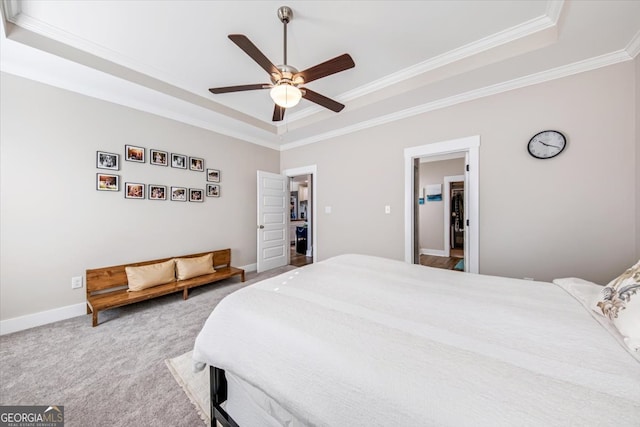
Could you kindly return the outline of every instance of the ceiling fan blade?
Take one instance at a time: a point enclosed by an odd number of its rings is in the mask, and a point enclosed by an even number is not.
[[[285,111],[286,109],[276,104],[274,110],[273,117],[272,121],[282,121],[284,117]]]
[[[297,73],[294,77],[300,76],[304,79],[304,83],[307,83],[354,67],[355,63],[349,54],[344,54]]]
[[[214,94],[219,94],[233,92],[248,91],[252,90],[267,89],[272,87],[268,84],[252,84],[250,85],[243,85],[224,87],[214,88],[210,88],[209,91]]]
[[[346,106],[344,105],[313,91],[303,87],[303,93],[302,97],[308,100],[331,110],[335,112],[340,112]]]
[[[227,37],[232,41],[246,53],[268,73],[273,74],[280,75],[280,71],[276,67],[249,39],[245,36],[240,34],[232,34]]]

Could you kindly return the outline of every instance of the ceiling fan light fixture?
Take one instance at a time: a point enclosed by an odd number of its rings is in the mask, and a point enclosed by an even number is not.
[[[295,86],[289,83],[285,82],[278,84],[271,89],[270,94],[273,101],[279,106],[284,108],[288,108],[293,107],[298,104],[302,96],[302,92]]]
[[[278,18],[282,22],[284,31],[284,64],[276,66],[243,34],[229,34],[228,38],[247,54],[263,69],[269,74],[271,84],[255,84],[210,88],[210,93],[217,94],[256,90],[271,88],[270,95],[275,104],[272,120],[278,122],[284,119],[286,109],[296,106],[302,97],[307,100],[337,113],[343,110],[345,106],[340,103],[307,88],[305,84],[354,67],[355,63],[349,54],[344,54],[301,71],[292,66],[287,64],[287,26],[293,18],[293,13],[290,7],[283,6],[278,9]]]

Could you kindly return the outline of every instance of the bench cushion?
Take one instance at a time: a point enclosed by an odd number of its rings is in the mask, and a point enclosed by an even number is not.
[[[175,268],[177,280],[184,280],[207,274],[211,274],[215,272],[213,265],[213,253],[208,254],[200,257],[182,258],[175,258]]]
[[[164,262],[135,267],[125,266],[129,289],[131,291],[138,291],[155,286],[169,283],[175,281],[175,263],[173,259]]]

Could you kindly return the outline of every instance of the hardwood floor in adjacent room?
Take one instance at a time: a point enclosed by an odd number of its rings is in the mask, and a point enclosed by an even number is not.
[[[463,257],[462,250],[451,249],[450,254],[453,256],[447,257],[436,256],[430,255],[420,255],[420,264],[431,267],[438,268],[453,270],[456,265]],[[454,271],[460,271],[459,269]]]
[[[295,246],[291,246],[290,253],[290,261],[289,265],[295,266],[297,267],[301,267],[305,265],[313,263],[313,258],[300,254],[296,253]]]

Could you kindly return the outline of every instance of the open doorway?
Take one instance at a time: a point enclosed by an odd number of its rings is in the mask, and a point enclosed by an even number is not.
[[[464,197],[464,188],[466,159],[464,151],[440,156],[431,156],[420,158],[417,181],[419,198],[418,202],[416,235],[419,251],[419,264],[431,267],[460,271],[464,271],[465,208]]]
[[[290,178],[307,174],[309,180],[308,191],[308,200],[303,208],[306,230],[302,232],[299,241],[306,237],[305,263],[316,262],[318,248],[317,239],[317,228],[314,221],[317,216],[316,201],[317,187],[317,169],[314,165],[285,170],[280,174],[257,170],[257,271],[261,272],[290,264],[291,208]],[[301,206],[296,203],[296,220]]]
[[[312,228],[310,225],[313,200],[312,199],[312,174],[303,174],[289,177],[290,201],[289,230],[290,253],[289,260],[289,264],[298,267],[313,263],[313,253],[312,236],[309,232]]]
[[[317,261],[318,244],[316,220],[317,216],[316,197],[318,186],[317,165],[311,165],[283,170],[282,174],[290,179],[289,184],[290,195],[289,202],[289,213],[287,220],[289,250],[288,253],[290,265],[300,266],[310,264]]]
[[[464,182],[464,207],[465,211],[464,228],[464,272],[479,273],[479,156],[480,136],[471,136],[458,139],[427,144],[421,146],[411,147],[404,149],[405,171],[405,261],[417,265],[420,261],[420,246],[419,241],[420,225],[418,220],[420,209],[419,167],[421,159],[460,153],[465,157]]]

